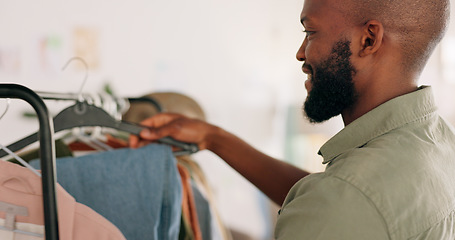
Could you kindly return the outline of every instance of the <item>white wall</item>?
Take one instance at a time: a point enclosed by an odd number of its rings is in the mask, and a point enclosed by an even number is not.
[[[281,158],[281,134],[276,128],[283,119],[277,118],[275,114],[284,111],[286,103],[295,98],[304,99],[303,77],[298,63],[294,58],[302,36],[299,24],[300,0],[283,2],[267,0],[239,1],[211,1],[205,0],[183,1],[179,0],[151,1],[137,0],[133,1],[51,0],[36,1],[26,0],[11,1],[0,0],[0,81],[21,83],[35,90],[57,92],[77,92],[81,85],[84,74],[80,63],[74,62],[64,71],[60,70],[68,59],[81,53],[74,49],[81,46],[90,49],[83,56],[91,65],[88,79],[83,92],[93,93],[100,92],[104,83],[109,82],[118,96],[139,96],[149,92],[165,90],[179,91],[194,97],[206,110],[209,121],[231,130],[257,147]],[[264,218],[256,190],[221,161],[209,153],[200,153],[194,157],[200,158],[218,197],[220,211],[227,224],[256,238],[266,238],[272,228]],[[0,123],[1,132],[0,142],[5,145],[38,129],[35,121],[22,118],[20,114],[30,108],[20,101],[13,101],[9,111]],[[57,112],[63,106],[50,103],[52,112]]]
[[[212,0],[129,0],[69,0],[65,1],[49,0],[34,1],[30,0],[0,0],[0,82],[13,82],[23,84],[35,90],[58,92],[76,92],[81,86],[84,73],[79,63],[73,63],[64,71],[60,70],[68,59],[77,55],[85,58],[91,63],[88,81],[83,88],[84,92],[93,93],[100,92],[104,83],[109,82],[118,96],[139,96],[149,92],[167,90],[179,91],[195,98],[207,112],[209,121],[232,131],[262,150],[278,158],[284,158],[285,123],[288,107],[293,103],[296,107],[305,99],[304,77],[300,70],[301,64],[295,60],[295,54],[303,37],[299,20],[299,16],[303,0],[280,1],[274,0],[232,0],[228,1]],[[219,206],[223,218],[231,227],[247,232],[258,239],[266,239],[273,228],[265,221],[256,190],[221,161],[209,153],[203,152],[194,156],[200,159],[218,196]],[[453,118],[453,106],[443,102],[451,99],[454,82],[453,72],[444,77],[438,74],[445,69],[454,69],[453,53],[442,56],[436,53],[424,75],[425,80],[441,77],[436,83],[440,103],[447,116]],[[0,143],[7,144],[36,130],[38,124],[19,115],[29,107],[17,101],[13,101],[11,108],[0,122]],[[342,127],[339,119],[335,119],[319,128],[324,132],[333,132]],[[454,49],[453,41],[445,41],[445,49]],[[50,104],[54,113],[63,106]],[[0,102],[0,111],[6,105]],[[451,29],[452,40],[455,32]]]

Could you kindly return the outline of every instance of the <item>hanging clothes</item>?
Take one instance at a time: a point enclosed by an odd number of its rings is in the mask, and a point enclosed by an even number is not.
[[[211,190],[205,175],[199,165],[188,155],[176,156],[179,173],[182,181],[182,217],[179,235],[179,239],[184,240],[195,240],[199,239],[210,240],[227,240],[231,239],[220,219],[218,214],[214,208]],[[125,148],[129,145],[125,140],[116,138],[106,134],[106,144],[113,148]],[[86,153],[96,150],[81,142],[72,142],[66,147],[74,151],[82,151]]]
[[[177,165],[180,176],[182,180],[183,190],[182,213],[182,223],[186,226],[182,226],[179,239],[186,240],[223,240],[231,239],[223,236],[222,230],[217,223],[209,202],[204,196],[195,182],[191,174],[190,170],[195,170],[196,168],[187,169],[190,158],[182,159],[182,157],[178,157],[178,163]],[[199,175],[201,178],[203,175]]]
[[[192,197],[195,204],[196,213],[203,240],[231,240],[232,238],[222,222],[215,205],[212,190],[209,185],[205,175],[198,163],[192,159],[189,155],[177,156],[178,166],[181,168],[185,168],[190,176],[189,182],[190,181],[192,192]],[[183,176],[181,175],[183,183]]]
[[[182,189],[181,182],[176,165],[176,160],[169,146],[158,144],[150,144],[144,147],[136,149],[124,148],[77,157],[60,158],[56,160],[57,180],[77,201],[89,206],[117,226],[128,240],[159,239],[178,239],[181,217]],[[38,167],[38,161],[30,161],[31,166]]]
[[[196,205],[191,184],[190,175],[187,169],[183,165],[179,164],[177,166],[182,182],[183,195],[182,206],[183,221],[189,224],[191,229],[192,237],[191,239],[196,240],[202,240],[202,235],[199,223],[197,212]]]
[[[18,165],[4,161],[0,161],[0,239],[5,240],[29,240],[27,239],[39,240],[44,239],[44,223],[43,202],[41,178],[36,175],[28,169]],[[110,222],[88,207],[76,202],[74,198],[65,191],[58,183],[56,187],[59,215],[58,215],[60,234],[60,239],[65,240],[124,240],[125,238],[119,230]]]

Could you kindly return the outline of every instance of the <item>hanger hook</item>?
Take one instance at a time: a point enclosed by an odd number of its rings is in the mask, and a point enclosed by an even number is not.
[[[4,111],[0,116],[0,120],[3,118],[8,111],[9,109],[11,99],[9,98],[7,98],[6,101],[7,105]]]
[[[84,65],[85,69],[85,75],[83,81],[79,90],[78,95],[79,101],[81,101],[81,103],[84,99],[82,95],[82,91],[85,84],[88,78],[88,74],[89,68],[87,63],[83,58],[79,57],[76,56],[69,59],[65,65],[63,66],[62,71],[64,71],[70,63],[74,61],[75,60],[79,60]]]

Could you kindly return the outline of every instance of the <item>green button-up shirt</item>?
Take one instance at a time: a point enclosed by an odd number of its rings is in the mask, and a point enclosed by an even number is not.
[[[436,239],[455,240],[455,131],[437,113],[430,87],[422,87],[418,91],[395,98],[381,105],[354,121],[323,145],[319,153],[323,158],[324,163],[328,164],[325,172],[309,175],[295,184],[288,194],[280,212],[275,231],[275,237],[280,240],[287,239],[324,239],[331,240],[344,239],[348,240],[403,239]]]

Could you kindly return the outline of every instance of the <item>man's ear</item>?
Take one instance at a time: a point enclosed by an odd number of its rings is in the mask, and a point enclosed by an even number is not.
[[[376,53],[381,46],[383,41],[384,33],[384,28],[381,22],[380,22],[376,20],[371,20],[367,22],[366,22],[364,26],[363,27],[363,31],[361,41],[361,48],[359,54],[360,57],[363,57],[372,54]]]

